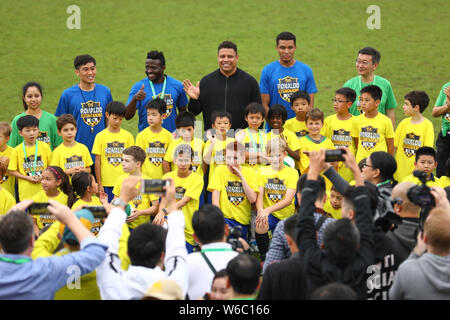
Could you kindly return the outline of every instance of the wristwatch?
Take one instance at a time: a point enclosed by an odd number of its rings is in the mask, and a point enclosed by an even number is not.
[[[120,198],[116,198],[110,203],[114,206],[123,206],[121,207],[125,208],[127,207],[127,203],[126,203],[122,200]]]

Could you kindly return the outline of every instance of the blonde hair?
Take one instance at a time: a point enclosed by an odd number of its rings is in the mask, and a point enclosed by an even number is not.
[[[287,148],[287,146],[286,142],[282,139],[278,137],[275,137],[268,141],[266,147],[266,151],[267,155],[270,155],[272,151],[277,152],[286,152]]]
[[[7,137],[9,137],[11,135],[12,129],[9,123],[7,122],[0,122],[0,132],[1,132]]]

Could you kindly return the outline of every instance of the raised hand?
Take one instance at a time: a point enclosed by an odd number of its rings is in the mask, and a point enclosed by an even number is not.
[[[193,86],[189,79],[187,79],[183,81],[183,84],[184,90],[189,97],[196,100],[198,99],[200,94],[199,81],[198,81],[196,86]]]
[[[140,90],[135,94],[134,98],[138,101],[143,101],[141,100],[145,99],[146,95],[145,90],[144,92],[145,85],[143,84]]]

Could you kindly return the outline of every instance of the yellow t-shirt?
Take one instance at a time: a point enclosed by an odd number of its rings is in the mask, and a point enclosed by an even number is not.
[[[300,149],[300,145],[299,140],[295,134],[291,131],[285,128],[281,134],[284,138],[288,146],[292,151],[296,151]],[[280,136],[279,134],[275,134],[273,130],[271,130],[267,135],[267,144],[272,139],[276,138]]]
[[[5,189],[0,187],[0,216],[6,214],[16,203],[15,198]]]
[[[7,172],[4,177],[0,180],[0,187],[5,188],[3,189],[7,190],[14,198],[15,194],[14,188],[16,178],[14,176],[10,176]],[[11,160],[12,154],[12,153],[16,152],[15,149],[7,145],[7,148],[2,153],[0,150],[0,157],[4,156]]]
[[[209,170],[208,181],[211,181],[215,168],[219,165],[225,165],[225,149],[227,145],[236,140],[233,138],[227,137],[225,141],[220,140],[216,140],[216,142],[214,145],[211,155],[211,160],[209,164]],[[205,157],[205,155],[210,147],[211,143],[210,141],[207,141],[204,148],[203,157]]]
[[[15,147],[15,152],[11,153],[11,157],[8,170],[13,171],[17,171],[23,175],[32,176],[41,176],[43,172],[50,164],[52,157],[52,152],[48,144],[37,140],[37,148],[36,167],[34,167],[35,161],[35,155],[36,147],[26,147],[26,157],[24,153],[24,144],[22,143]],[[43,190],[40,183],[32,183],[22,179],[18,179],[19,197],[20,201],[27,199],[31,199],[33,195]]]
[[[249,225],[251,217],[251,205],[244,191],[241,179],[237,176],[230,172],[226,165],[220,165],[215,168],[214,174],[208,185],[208,191],[212,192],[216,190],[220,192],[219,206],[224,215],[224,217],[238,222],[243,225]],[[256,192],[258,192],[257,175],[253,169],[241,166],[241,172],[250,188]]]
[[[148,127],[136,135],[136,145],[142,148],[146,153],[147,159],[144,163],[142,167],[142,172],[153,179],[161,179],[163,175],[162,163],[169,146],[173,139],[172,134],[167,130],[163,128],[159,133],[155,133],[151,131],[149,127]]]
[[[108,187],[113,187],[117,177],[123,174],[123,170],[121,165],[122,161],[123,150],[134,145],[134,139],[131,133],[123,129],[116,133],[111,133],[107,128],[96,135],[92,150],[92,154],[100,156],[101,162],[101,185]]]
[[[258,152],[265,153],[266,151],[265,149],[267,145],[267,134],[261,129],[258,133],[250,132],[248,128],[244,129],[245,134],[243,138],[240,142],[244,145],[246,152],[250,152],[250,158],[241,166],[251,168],[257,173],[260,167],[265,166],[265,165],[256,162],[260,160],[255,156],[251,156]]]
[[[286,166],[282,169],[278,171],[274,170],[271,166],[261,167],[258,176],[258,187],[264,187],[263,208],[267,208],[274,205],[285,198],[286,192],[289,189],[296,190],[297,184],[299,177],[298,171],[296,169]],[[278,211],[272,212],[273,216],[281,220],[288,218],[295,213],[295,195],[290,204]]]
[[[97,196],[92,196],[91,202],[87,202],[81,199],[79,199],[73,204],[71,209],[74,210],[79,207],[84,205],[89,206],[102,206],[102,204]],[[99,219],[94,219],[94,224],[92,225],[91,232],[92,233],[96,236],[97,236],[100,229],[102,225],[102,221]]]
[[[397,181],[401,181],[414,170],[415,154],[418,148],[425,146],[433,147],[434,143],[434,128],[432,122],[425,118],[421,123],[415,124],[411,124],[411,116],[401,121],[400,123],[395,131],[394,145],[397,149],[395,157],[397,164],[397,170],[395,173],[394,177]]]
[[[83,144],[77,142],[73,147],[66,147],[63,143],[54,149],[52,159],[50,163],[51,166],[57,166],[61,168],[65,171],[74,168],[79,167],[86,168],[92,165],[93,163],[90,152],[87,147]]]
[[[407,176],[400,182],[411,182],[417,185],[422,185],[421,181],[416,177],[412,174],[411,174]],[[434,180],[427,180],[426,185],[429,187],[440,186],[441,182],[440,183],[440,178],[433,176]]]
[[[192,225],[192,219],[194,212],[199,209],[199,201],[201,193],[203,189],[204,182],[203,181],[203,177],[197,174],[191,173],[187,178],[181,178],[177,176],[177,171],[172,171],[163,175],[163,179],[170,178],[174,180],[176,191],[176,200],[179,201],[185,196],[191,198],[191,199],[186,205],[181,208],[185,218],[185,240],[192,245],[196,244],[193,238],[194,231]]]
[[[388,152],[386,139],[394,138],[394,133],[391,119],[379,112],[374,118],[367,118],[363,113],[355,119],[358,132],[358,148],[356,158],[357,163],[363,159],[368,157],[372,152],[381,151]]]
[[[202,176],[202,178],[204,174],[202,166],[202,157],[205,143],[201,139],[195,138],[189,144],[193,150],[194,153],[192,167],[192,171]],[[176,172],[177,168],[174,162],[174,152],[177,146],[183,143],[186,144],[181,137],[171,142],[167,151],[163,159],[171,164],[171,170]]]
[[[301,153],[300,154],[300,160],[298,164],[300,171],[302,174],[308,171],[309,165],[310,160],[308,155],[304,154],[303,151],[317,151],[321,149],[327,149],[325,150],[335,149],[334,145],[330,139],[323,136],[320,141],[313,141],[308,135],[303,137],[299,140]]]
[[[439,185],[441,188],[445,188],[449,186],[450,186],[450,177],[446,176],[441,176],[439,179]]]
[[[51,197],[51,198],[46,195],[45,191],[40,191],[39,193],[35,194],[32,198],[32,199],[36,203],[43,203],[48,202],[49,199],[54,200],[62,204],[67,205],[68,197],[68,196],[61,191],[59,193],[56,197]],[[37,225],[40,230],[47,226],[48,225],[52,224],[55,220],[51,215],[38,215],[34,216],[36,219]]]
[[[331,214],[334,219],[340,219],[342,218],[341,213],[341,208],[338,209],[334,209],[332,206],[330,202],[329,195],[328,198],[323,208],[324,211],[330,214]]]
[[[289,130],[292,132],[298,137],[296,138],[301,138],[309,133],[308,128],[307,130],[305,121],[301,121],[297,120],[294,116],[294,118],[288,119],[284,124],[283,128]]]

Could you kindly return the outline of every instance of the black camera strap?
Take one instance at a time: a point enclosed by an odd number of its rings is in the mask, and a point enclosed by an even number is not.
[[[214,275],[216,275],[217,271],[216,270],[209,259],[203,251],[201,251],[201,254],[203,258],[207,264],[209,268],[210,268]]]

